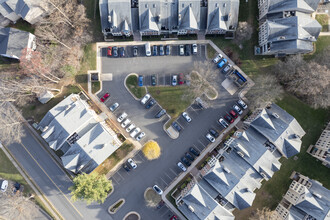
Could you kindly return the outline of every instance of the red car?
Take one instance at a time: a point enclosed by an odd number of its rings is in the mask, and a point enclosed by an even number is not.
[[[185,84],[184,83],[184,77],[183,73],[180,73],[178,79],[179,85]]]
[[[107,93],[101,98],[100,97],[101,102],[105,102],[105,101],[110,95],[111,94]]]
[[[230,116],[227,114],[223,117],[230,123],[233,123],[234,121],[234,119]]]
[[[112,47],[110,45],[107,50],[107,54],[108,56],[112,56]]]
[[[177,216],[173,215],[170,219],[171,220],[178,220]]]
[[[238,115],[234,110],[230,110],[229,114],[234,118],[236,119],[238,116]]]

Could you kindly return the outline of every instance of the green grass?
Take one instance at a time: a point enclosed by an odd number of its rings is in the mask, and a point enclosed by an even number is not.
[[[92,82],[92,92],[93,94],[100,90],[100,82],[98,81],[96,82]]]
[[[309,54],[307,54],[303,57],[307,60],[310,60],[314,58],[321,53],[322,53],[325,48],[329,47],[330,43],[330,36],[319,36],[316,42],[315,43],[315,48],[316,48],[314,52],[315,53]]]
[[[157,101],[167,112],[172,118],[173,119],[179,116],[179,114],[185,110],[191,103],[193,99],[185,96],[187,92],[188,88],[184,86],[179,86],[171,87],[167,86],[165,87],[159,86],[157,87],[148,87],[148,91]]]
[[[34,34],[35,30],[35,29],[31,24],[27,22],[22,19],[18,20],[15,24],[11,24],[8,26],[24,31],[29,32],[33,34]]]
[[[317,14],[315,17],[315,19],[319,22],[322,27],[322,30],[320,31],[324,32],[328,32],[329,30],[328,22],[329,20],[329,16],[326,14]]]
[[[130,91],[135,97],[140,99],[141,98],[146,94],[146,90],[145,87],[139,87],[138,84],[138,79],[136,75],[131,75],[126,79],[126,83],[125,81],[127,87]]]
[[[86,13],[91,22],[91,30],[93,33],[93,37],[96,42],[104,40],[103,35],[101,28],[101,24],[99,8],[99,0],[84,0],[83,3],[86,9]]]
[[[65,87],[64,86],[62,93],[52,99],[47,103],[45,104],[41,104],[37,99],[27,104],[22,107],[18,106],[22,111],[24,118],[29,119],[33,118],[36,122],[40,122],[41,120],[47,112],[61,101],[62,101],[64,97],[66,97],[72,93],[78,93],[81,91],[78,87],[70,85]]]

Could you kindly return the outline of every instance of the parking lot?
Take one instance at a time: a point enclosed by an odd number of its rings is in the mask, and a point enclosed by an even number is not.
[[[237,94],[231,95],[220,85],[225,78],[225,74],[220,74],[218,69],[214,65],[214,71],[218,76],[217,80],[210,83],[218,90],[219,95],[217,99],[210,102],[210,107],[202,110],[197,104],[193,104],[185,110],[193,120],[189,123],[182,117],[177,118],[177,123],[183,128],[178,139],[173,140],[164,132],[163,127],[164,123],[168,120],[167,115],[157,120],[154,116],[160,109],[160,105],[154,105],[151,109],[147,109],[131,96],[124,86],[124,81],[126,76],[131,73],[135,73],[144,76],[144,85],[151,85],[150,75],[157,75],[157,85],[169,85],[173,74],[183,73],[187,75],[193,68],[194,61],[205,61],[205,45],[198,45],[198,54],[189,56],[177,56],[174,48],[179,48],[175,46],[172,47],[172,56],[159,56],[145,57],[142,45],[138,52],[144,54],[137,57],[132,57],[133,52],[130,47],[126,47],[127,56],[120,58],[111,58],[106,55],[106,47],[102,51],[102,74],[112,74],[112,81],[102,81],[103,90],[97,96],[102,97],[106,92],[110,92],[110,97],[104,104],[109,107],[116,101],[120,104],[119,108],[113,113],[118,117],[122,112],[126,112],[131,120],[146,133],[146,137],[141,141],[142,144],[151,139],[156,140],[161,147],[162,153],[159,159],[151,161],[147,161],[140,151],[133,159],[138,167],[134,170],[127,172],[124,168],[120,168],[111,178],[113,182],[115,191],[106,201],[103,206],[107,207],[120,198],[124,197],[126,200],[125,204],[113,217],[120,219],[129,211],[136,211],[141,215],[142,219],[168,219],[170,211],[166,207],[161,209],[147,208],[143,201],[143,194],[146,188],[157,184],[163,191],[176,177],[181,171],[177,164],[190,147],[194,147],[200,151],[206,148],[210,142],[205,137],[211,127],[220,133],[224,128],[216,121],[229,110],[238,99]],[[128,132],[124,135],[128,136]]]

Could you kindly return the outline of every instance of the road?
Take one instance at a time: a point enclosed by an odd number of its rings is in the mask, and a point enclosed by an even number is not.
[[[46,197],[56,208],[59,213],[67,220],[82,219],[112,219],[105,209],[103,209],[101,205],[96,204],[86,205],[86,203],[80,201],[76,202],[71,201],[70,191],[67,189],[72,185],[72,181],[70,179],[52,158],[49,154],[30,132],[27,127],[24,127],[24,136],[22,139],[21,143],[14,143],[7,146],[8,149],[25,170],[30,178],[36,183]]]

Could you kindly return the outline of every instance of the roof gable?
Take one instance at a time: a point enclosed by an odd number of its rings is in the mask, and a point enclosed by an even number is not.
[[[187,6],[181,16],[184,16],[181,18],[180,29],[199,29],[198,24],[191,7],[189,6]]]

